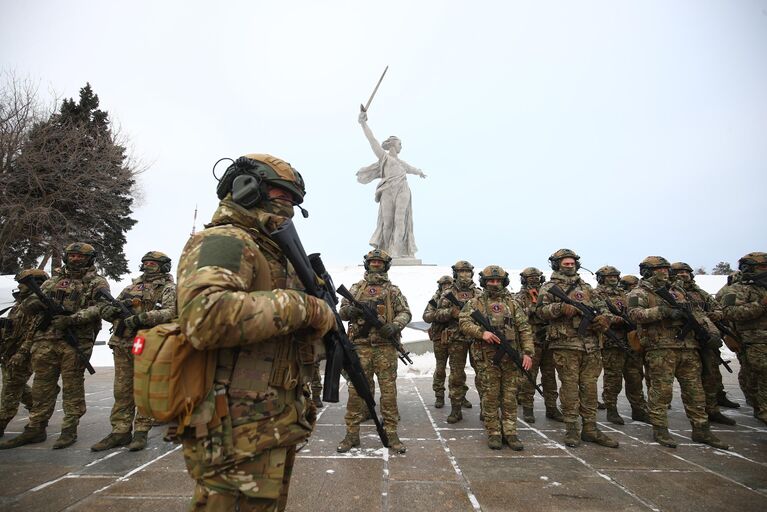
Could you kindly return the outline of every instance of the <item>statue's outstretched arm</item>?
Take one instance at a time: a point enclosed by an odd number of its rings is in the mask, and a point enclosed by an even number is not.
[[[385,152],[378,141],[376,139],[371,130],[367,124],[367,116],[366,112],[360,112],[358,120],[369,143],[373,151],[377,158],[382,158]]]
[[[425,173],[420,169],[413,166],[406,162],[401,159],[399,159],[400,162],[408,174],[412,174],[422,177],[420,178],[425,178],[427,177]]]

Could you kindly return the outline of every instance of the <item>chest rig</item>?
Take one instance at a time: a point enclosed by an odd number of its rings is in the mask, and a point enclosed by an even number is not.
[[[146,281],[142,280],[134,283],[125,290],[123,294],[123,298],[132,302],[132,310],[135,315],[144,312],[152,311],[161,307],[162,292],[167,284],[166,279],[158,279],[151,281]]]
[[[45,293],[52,301],[60,305],[68,312],[75,312],[85,307],[89,301],[88,292],[88,288],[84,280],[65,276],[51,279],[51,284],[47,286]]]

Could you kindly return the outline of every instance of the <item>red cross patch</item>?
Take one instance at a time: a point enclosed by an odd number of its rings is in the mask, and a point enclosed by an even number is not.
[[[132,348],[132,355],[138,355],[142,354],[145,344],[145,338],[142,336],[136,336],[133,343]]]

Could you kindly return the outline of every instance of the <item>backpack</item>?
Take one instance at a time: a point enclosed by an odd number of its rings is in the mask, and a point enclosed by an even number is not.
[[[177,421],[179,432],[188,425],[195,407],[205,398],[213,386],[217,360],[217,350],[198,350],[189,342],[177,323],[164,323],[138,332],[135,338],[132,351],[134,358],[134,402],[140,413],[162,422]]]

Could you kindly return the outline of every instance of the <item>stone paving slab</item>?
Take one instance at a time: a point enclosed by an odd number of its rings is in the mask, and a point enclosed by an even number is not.
[[[452,426],[445,422],[450,408],[434,409],[430,377],[407,377],[399,380],[400,438],[409,446],[406,455],[393,455],[381,447],[371,421],[363,424],[361,432],[362,447],[340,455],[334,449],[344,435],[345,388],[339,404],[325,404],[310,442],[298,453],[287,510],[302,511],[498,511],[527,510],[544,511],[731,510],[746,511],[767,509],[767,428],[752,417],[753,410],[745,404],[734,375],[724,374],[728,395],[742,404],[740,410],[723,410],[739,422],[735,427],[713,425],[718,435],[733,446],[731,453],[690,442],[690,430],[677,389],[669,415],[672,432],[681,443],[677,450],[664,448],[651,441],[651,426],[630,420],[630,408],[622,395],[618,406],[627,424],[621,427],[604,422],[604,411],[599,411],[600,427],[622,443],[618,450],[587,444],[571,449],[563,446],[563,425],[545,418],[543,404],[536,401],[536,423],[518,422],[519,435],[526,448],[521,452],[489,450],[479,416],[479,399],[472,388],[468,395],[475,407],[464,410],[464,420]],[[59,401],[44,443],[0,452],[0,510],[71,511],[185,511],[194,486],[187,474],[179,447],[162,441],[163,427],[155,427],[150,433],[148,449],[133,453],[124,448],[94,454],[88,448],[110,431],[108,418],[112,403],[112,368],[99,368],[96,375],[86,377],[88,411],[80,426],[78,443],[65,450],[51,451],[62,417]],[[6,430],[9,437],[20,432],[27,420],[24,409]],[[469,384],[473,389],[473,375],[469,375]]]

